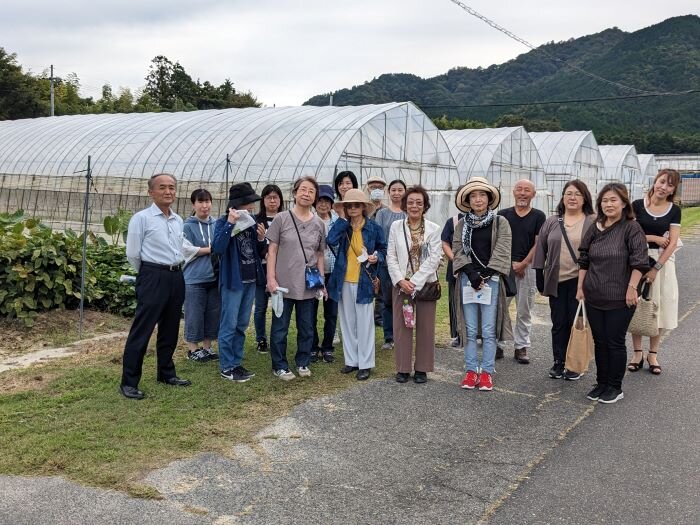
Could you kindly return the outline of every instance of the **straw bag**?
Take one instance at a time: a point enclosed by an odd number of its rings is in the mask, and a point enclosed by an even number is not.
[[[570,371],[580,374],[584,373],[588,370],[588,366],[594,355],[594,349],[592,333],[588,320],[584,301],[579,301],[579,305],[577,309],[575,318],[567,348],[565,364],[565,368]]]
[[[658,336],[659,332],[658,323],[658,306],[654,301],[650,299],[650,293],[651,283],[646,282],[642,287],[638,303],[631,321],[628,327],[627,331],[634,335],[653,337]]]

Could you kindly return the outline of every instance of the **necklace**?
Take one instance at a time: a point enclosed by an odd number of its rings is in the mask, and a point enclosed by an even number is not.
[[[415,228],[411,226],[410,222],[408,223],[409,227],[410,230],[416,232],[414,231],[419,231],[423,229],[424,223],[422,219],[419,225]]]

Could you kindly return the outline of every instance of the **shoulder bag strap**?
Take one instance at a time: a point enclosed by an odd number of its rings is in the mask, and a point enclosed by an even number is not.
[[[563,217],[559,217],[558,222],[561,230],[562,236],[567,246],[573,261],[577,263],[578,259],[576,256],[565,230]]]
[[[293,214],[292,210],[289,210],[289,213],[295,228],[299,241],[303,256],[305,261],[305,264],[308,268],[308,260],[305,254],[305,252],[298,227],[294,218],[294,214]]]
[[[415,272],[410,254],[410,249],[406,232],[406,228],[405,227],[406,222],[405,219],[402,223],[403,232],[406,245],[408,254],[409,263],[411,267],[411,271],[413,275]],[[439,279],[439,277],[436,270],[435,274],[437,279]]]

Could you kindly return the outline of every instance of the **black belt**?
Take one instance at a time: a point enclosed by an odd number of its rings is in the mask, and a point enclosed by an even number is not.
[[[183,263],[174,264],[172,265],[160,264],[142,261],[141,266],[154,268],[162,270],[166,270],[172,272],[181,272],[183,265]]]

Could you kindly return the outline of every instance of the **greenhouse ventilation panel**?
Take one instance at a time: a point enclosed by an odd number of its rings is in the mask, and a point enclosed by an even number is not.
[[[276,183],[288,196],[292,181],[303,175],[315,175],[321,183],[331,183],[336,173],[348,169],[354,171],[362,182],[372,175],[380,175],[388,180],[399,178],[410,184],[422,183],[431,193],[435,201],[432,213],[437,219],[447,215],[452,193],[460,183],[456,167],[444,139],[428,117],[410,102],[366,106],[250,108],[167,113],[79,115],[0,122],[0,211],[24,210],[51,223],[55,227],[74,227],[82,221],[82,205],[86,182],[85,173],[90,155],[92,174],[90,223],[101,226],[104,215],[114,214],[120,208],[135,211],[148,205],[147,180],[151,175],[162,172],[173,173],[179,181],[176,211],[182,215],[190,214],[189,193],[200,186],[209,189],[215,198],[214,213],[223,211],[230,183],[249,181],[259,192],[265,184]]]
[[[508,127],[504,128],[495,128],[452,130],[442,132],[452,153],[461,177],[468,180],[472,176],[484,177],[501,190],[502,197],[500,209],[514,206],[513,188],[518,180],[527,179],[534,183],[537,194],[533,206],[544,211],[548,211],[547,184],[542,163],[534,143],[523,127]]]
[[[601,145],[599,148],[604,166],[604,175],[598,182],[598,192],[606,184],[610,182],[622,182],[627,188],[629,193],[629,197],[632,201],[642,197],[644,189],[644,182],[635,146],[633,145]]]
[[[548,186],[551,193],[551,199],[549,205],[549,211],[554,212],[561,197],[563,188],[566,182],[573,179],[578,179],[585,183],[595,201],[597,180],[603,173],[603,162],[599,151],[597,142],[592,131],[574,131],[572,132],[533,132],[529,133],[538,150],[541,159],[543,163]]]

